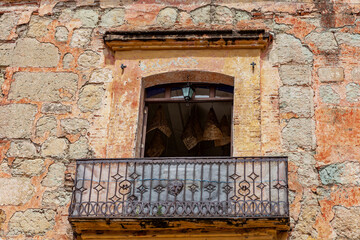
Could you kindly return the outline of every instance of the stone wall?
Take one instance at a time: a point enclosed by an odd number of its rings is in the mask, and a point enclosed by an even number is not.
[[[117,110],[120,115],[117,128],[134,139],[138,128],[131,123],[137,120],[139,98],[133,100],[133,85],[124,78],[127,88],[112,85],[114,76],[118,76],[120,70],[114,66],[114,56],[104,44],[102,37],[106,30],[150,30],[205,29],[264,29],[274,35],[273,43],[261,56],[261,140],[255,137],[254,141],[261,141],[261,155],[285,155],[289,157],[289,177],[291,225],[289,239],[360,239],[360,209],[360,66],[360,4],[349,1],[314,1],[172,0],[77,0],[21,1],[3,0],[0,4],[0,238],[13,239],[73,239],[72,230],[66,216],[71,194],[75,158],[106,157],[109,150],[103,143],[103,136],[109,135],[102,123],[107,122],[111,103],[108,89],[114,87],[121,89],[119,96],[124,107]],[[134,157],[136,144],[132,141],[120,143],[119,157]]]

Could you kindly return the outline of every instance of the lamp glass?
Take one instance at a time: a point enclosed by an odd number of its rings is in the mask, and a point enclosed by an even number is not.
[[[185,100],[188,101],[192,98],[194,91],[194,90],[191,86],[187,86],[182,88],[183,95]]]

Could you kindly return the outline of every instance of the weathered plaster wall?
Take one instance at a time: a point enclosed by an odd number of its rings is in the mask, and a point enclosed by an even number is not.
[[[289,155],[289,176],[291,224],[290,239],[360,239],[360,209],[360,137],[360,68],[358,64],[360,57],[360,3],[353,1],[288,1],[190,0],[139,0],[19,1],[3,0],[0,5],[0,237],[8,239],[72,239],[72,231],[67,219],[67,210],[70,199],[74,158],[115,156],[118,151],[117,157],[130,157],[135,155],[136,139],[141,90],[141,80],[129,81],[129,71],[136,63],[130,61],[123,75],[119,66],[122,59],[117,58],[105,47],[102,37],[106,30],[227,29],[265,29],[274,34],[274,42],[261,56],[257,66],[261,65],[260,80],[261,120],[261,138],[255,134],[253,143],[261,145],[260,155]],[[112,136],[108,129],[118,129],[118,136],[128,135],[115,145],[104,143],[104,136]],[[119,121],[109,121],[111,115],[117,113]]]

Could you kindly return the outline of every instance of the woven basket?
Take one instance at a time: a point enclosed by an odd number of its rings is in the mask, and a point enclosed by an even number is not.
[[[211,108],[208,114],[204,129],[203,138],[204,141],[219,140],[223,138],[223,135],[220,129],[219,123],[216,116],[215,112],[213,108]]]
[[[182,140],[187,149],[190,150],[196,146],[202,139],[203,132],[200,124],[196,109],[194,107],[190,116],[184,129],[184,131],[182,135]]]
[[[215,143],[215,147],[223,146],[229,144],[231,141],[230,135],[231,135],[230,125],[228,121],[226,116],[224,115],[221,120],[220,123],[220,128],[222,132],[223,136],[223,138],[219,140],[215,140],[214,143]]]
[[[149,157],[157,157],[161,156],[165,149],[165,142],[164,144],[162,133],[158,130],[157,129],[153,136],[149,147],[147,151],[146,152]]]
[[[166,118],[165,115],[164,111],[161,105],[160,105],[157,110],[154,117],[151,122],[147,131],[147,133],[153,130],[158,129],[162,132],[168,137],[170,137],[172,133]]]

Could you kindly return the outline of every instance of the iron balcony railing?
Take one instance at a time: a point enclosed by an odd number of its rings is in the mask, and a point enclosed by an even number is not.
[[[289,214],[288,196],[287,163],[287,157],[230,158],[209,158],[125,159],[77,160],[77,166],[75,184],[69,214],[71,218],[287,218]]]

